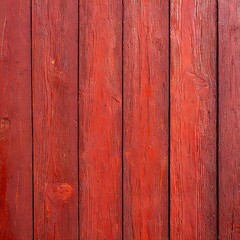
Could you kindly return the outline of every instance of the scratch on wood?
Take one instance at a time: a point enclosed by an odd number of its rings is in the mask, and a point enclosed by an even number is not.
[[[2,33],[1,46],[1,53],[0,57],[2,58],[3,54],[4,40],[5,33],[7,20],[5,16],[3,27]]]

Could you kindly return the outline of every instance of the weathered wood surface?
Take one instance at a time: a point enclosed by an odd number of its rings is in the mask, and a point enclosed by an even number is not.
[[[176,0],[105,0],[99,1],[91,0],[0,0],[0,239],[6,240],[37,239],[180,239],[240,239],[240,199],[238,181],[240,177],[238,147],[240,140],[238,98],[240,91],[239,77],[240,73],[240,4],[238,0],[208,0],[204,1]]]
[[[0,239],[6,240],[10,239],[13,240],[32,239],[32,136],[31,113],[31,62],[30,7],[30,0],[14,0],[10,1],[6,0],[1,0],[0,3]]]
[[[77,239],[78,235],[78,110],[77,106],[78,86],[78,0],[66,0],[50,1],[34,0],[32,9],[33,37],[33,109],[34,143],[34,239]]]
[[[216,96],[217,92],[216,87],[216,76],[217,63],[216,59],[217,35],[216,17],[217,15],[216,0],[199,1],[179,0],[171,0],[171,109],[171,154],[170,158],[171,174],[171,239],[217,239],[217,201],[216,142],[217,138],[216,123]]]
[[[122,239],[122,1],[118,0],[112,1],[105,0],[99,1],[80,0],[80,74],[79,83],[80,89],[79,93],[80,97],[79,115],[80,123],[79,127],[80,157],[79,161],[80,173],[80,239]]]
[[[239,184],[240,174],[240,154],[239,150],[240,136],[240,110],[239,106],[240,96],[240,17],[240,2],[236,0],[225,1],[221,0],[219,2],[219,229],[220,239],[240,239],[240,188]]]
[[[140,1],[124,0],[124,40],[123,44],[124,54],[124,74],[123,76],[124,110],[124,182],[123,186],[124,192],[124,239],[168,239],[168,133],[169,81],[168,77],[169,71],[169,29],[168,20],[169,6],[168,1],[160,0]]]

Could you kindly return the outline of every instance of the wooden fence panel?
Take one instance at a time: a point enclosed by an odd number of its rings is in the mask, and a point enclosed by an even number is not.
[[[32,238],[32,135],[31,112],[31,44],[30,11],[30,0],[1,0],[0,3],[0,239],[4,239],[19,240]]]
[[[111,1],[107,0],[98,1],[80,0],[80,60],[79,97],[80,141],[80,157],[79,161],[80,171],[80,239],[122,239],[122,0]]]
[[[217,239],[217,171],[216,146],[217,142],[216,117],[217,109],[216,100],[217,96],[216,81],[217,63],[216,59],[217,53],[217,4],[216,0],[200,1],[178,0],[171,0],[171,110],[171,157],[171,171],[170,175],[171,179],[171,239]]]
[[[240,138],[240,125],[239,118],[240,110],[239,106],[240,96],[240,83],[239,79],[240,73],[240,27],[239,23],[240,19],[240,2],[236,0],[231,0],[227,1],[219,0],[219,229],[220,239],[240,239],[240,188],[239,184],[240,174],[240,162],[239,164],[240,156],[239,148]]]
[[[33,103],[34,147],[34,225],[35,239],[77,239],[78,233],[78,107],[77,109],[78,84],[78,0],[67,0],[51,1],[33,0],[32,18],[33,28]]]
[[[169,6],[168,1],[160,0],[140,1],[128,0],[124,0],[124,40],[123,44],[124,54],[124,75],[123,77],[124,93],[124,182],[123,186],[124,192],[124,235],[125,239],[168,239],[168,148],[168,139],[169,81],[168,77],[169,71]]]

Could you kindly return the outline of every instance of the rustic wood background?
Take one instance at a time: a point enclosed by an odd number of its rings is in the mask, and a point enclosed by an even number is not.
[[[60,239],[145,240],[175,239],[184,240],[240,239],[240,0],[18,0],[0,0],[0,240]]]

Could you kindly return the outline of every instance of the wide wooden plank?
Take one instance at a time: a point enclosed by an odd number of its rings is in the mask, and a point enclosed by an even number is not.
[[[34,227],[35,239],[77,239],[78,235],[78,110],[77,105],[78,99],[78,45],[77,41],[78,37],[78,0],[66,0],[50,1],[34,0],[32,12],[33,16],[33,90],[34,144]]]
[[[171,239],[217,239],[217,199],[216,178],[217,174],[216,167],[216,109],[216,48],[217,44],[216,31],[216,19],[217,13],[216,0],[199,1],[181,0],[171,0],[171,101],[171,157],[171,174]]]
[[[122,239],[122,174],[121,176],[122,156],[122,52],[122,0],[111,1],[107,0],[97,1],[80,0],[80,76],[79,80],[80,90],[80,116],[80,164],[80,203],[79,207],[80,211],[80,239]]]
[[[31,34],[30,27],[30,0],[1,0],[0,3],[0,239],[9,239],[13,240],[32,239],[32,135],[31,112]]]
[[[240,136],[240,120],[239,122],[240,112],[239,104],[240,98],[240,83],[239,79],[240,73],[240,2],[237,0],[228,0],[230,1],[219,0],[219,229],[220,239],[240,239],[240,188],[239,184],[240,174],[240,154],[239,150]]]
[[[169,85],[169,5],[168,1],[162,0],[137,1],[133,0],[124,0],[124,101],[124,229],[124,239],[152,239],[150,240],[168,239],[168,160],[168,139]]]

